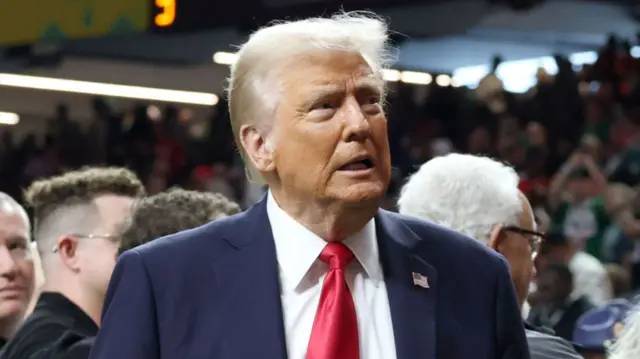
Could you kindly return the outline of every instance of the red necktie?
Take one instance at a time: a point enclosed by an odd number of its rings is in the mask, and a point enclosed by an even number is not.
[[[306,359],[359,359],[358,327],[354,302],[345,279],[345,268],[353,258],[353,252],[343,244],[331,242],[325,247],[319,257],[322,261],[328,263],[330,269],[324,280],[319,303],[312,330],[307,352]]]

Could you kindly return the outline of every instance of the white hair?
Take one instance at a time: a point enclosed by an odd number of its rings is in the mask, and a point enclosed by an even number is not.
[[[636,307],[631,311],[626,320],[620,336],[611,349],[610,355],[607,357],[610,359],[633,359],[640,358],[640,306],[636,305]]]
[[[519,216],[523,211],[521,195],[518,189],[519,177],[512,168],[489,158],[463,154],[450,154],[435,158],[423,164],[417,172],[409,178],[402,190],[398,203],[400,213],[425,219],[452,229],[478,240],[486,244],[495,225],[517,225]]]
[[[374,14],[367,12],[338,13],[330,18],[313,18],[297,21],[276,23],[258,30],[252,34],[247,42],[241,46],[235,62],[232,66],[228,89],[231,124],[240,153],[244,161],[248,178],[254,182],[264,184],[263,178],[247,156],[240,139],[240,129],[242,125],[251,125],[260,126],[267,133],[270,129],[268,121],[261,122],[266,118],[271,119],[274,115],[279,101],[281,78],[288,65],[297,58],[321,51],[341,51],[361,54],[373,71],[379,73],[390,64],[393,58],[388,42],[388,25]]]
[[[32,237],[31,236],[31,226],[28,214],[22,206],[10,196],[4,192],[0,192],[0,212],[19,215],[23,220],[27,233],[28,238]]]

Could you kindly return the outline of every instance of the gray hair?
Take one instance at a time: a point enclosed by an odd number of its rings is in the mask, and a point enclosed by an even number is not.
[[[244,162],[248,179],[259,184],[265,184],[264,179],[247,155],[240,140],[240,130],[243,125],[261,126],[268,133],[269,124],[260,121],[265,117],[274,117],[280,93],[279,81],[288,64],[296,58],[318,51],[334,50],[361,54],[375,72],[382,74],[382,70],[388,66],[393,59],[388,42],[388,28],[386,23],[374,14],[366,12],[339,13],[330,18],[312,18],[299,21],[281,22],[262,28],[253,33],[245,44],[240,47],[236,61],[231,67],[228,91],[230,116],[232,128],[237,145]]]
[[[496,224],[513,225],[518,224],[518,217],[522,212],[522,198],[518,187],[519,177],[512,168],[489,158],[463,154],[449,154],[427,162],[411,177],[403,188],[398,203],[400,213],[425,219],[455,230],[487,244],[492,229]]]

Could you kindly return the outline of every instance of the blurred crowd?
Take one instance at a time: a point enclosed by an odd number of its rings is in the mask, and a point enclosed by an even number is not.
[[[0,174],[2,190],[19,198],[20,190],[36,179],[46,177],[88,165],[111,165],[128,167],[142,178],[150,193],[158,193],[171,186],[178,185],[188,188],[222,193],[231,198],[242,198],[244,193],[244,174],[236,154],[224,103],[214,108],[209,119],[194,119],[192,111],[169,106],[161,111],[158,107],[141,104],[121,112],[115,111],[109,100],[96,98],[93,102],[93,118],[86,124],[70,120],[68,107],[63,103],[58,106],[53,117],[48,121],[44,139],[30,133],[17,143],[10,132],[2,133],[0,156]]]
[[[637,193],[640,176],[640,61],[631,56],[629,43],[612,38],[600,51],[596,63],[578,69],[562,56],[555,56],[558,72],[551,75],[541,68],[537,74],[537,84],[523,95],[506,92],[500,79],[492,73],[488,74],[475,89],[390,83],[388,103],[389,134],[394,170],[386,207],[392,209],[404,178],[430,158],[455,152],[487,155],[513,165],[521,177],[520,188],[530,200],[542,232],[549,233],[538,257],[538,282],[530,300],[532,321],[555,329],[557,334],[570,340],[577,319],[590,308],[614,297],[630,297],[640,286],[640,200]],[[128,167],[140,177],[151,195],[176,185],[189,189],[220,193],[246,207],[260,198],[264,189],[248,183],[234,143],[228,118],[227,104],[222,100],[207,119],[196,119],[189,110],[169,106],[163,109],[142,104],[122,112],[115,111],[106,99],[93,99],[94,116],[86,126],[70,120],[67,107],[62,103],[47,124],[46,136],[29,135],[18,141],[0,127],[0,190],[21,199],[21,190],[35,180],[87,165],[105,164]],[[548,313],[549,302],[570,302],[569,309],[558,314]],[[594,279],[599,270],[605,271],[608,284]],[[543,266],[545,262],[565,263],[567,267]],[[501,65],[497,56],[493,63],[493,72]]]

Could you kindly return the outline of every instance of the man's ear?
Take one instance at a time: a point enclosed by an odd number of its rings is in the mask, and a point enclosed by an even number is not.
[[[488,245],[489,247],[498,252],[499,252],[499,247],[504,239],[506,237],[505,236],[502,230],[502,226],[498,224],[493,227],[489,240]]]
[[[65,236],[58,239],[56,247],[56,253],[59,257],[63,263],[69,267],[72,271],[77,272],[79,269],[78,264],[77,248],[78,250],[78,240],[75,238],[69,236]]]
[[[271,145],[267,138],[254,126],[248,125],[243,125],[240,130],[240,138],[241,144],[250,159],[256,168],[262,172],[270,172],[275,169],[275,165],[273,155],[273,150]]]

